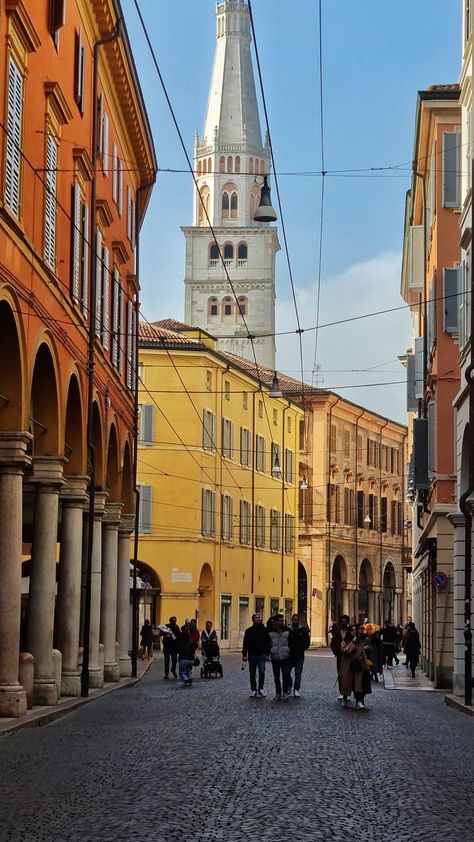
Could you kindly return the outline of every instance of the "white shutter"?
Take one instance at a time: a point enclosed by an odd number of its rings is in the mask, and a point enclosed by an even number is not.
[[[132,387],[132,342],[133,320],[133,308],[132,303],[129,299],[127,302],[127,314],[126,337],[126,385],[130,390]]]
[[[47,264],[54,270],[55,266],[56,236],[56,194],[57,172],[57,145],[52,135],[48,134],[46,138],[46,168],[45,191],[44,241],[44,258]]]
[[[82,223],[81,216],[81,191],[78,183],[74,181],[73,190],[73,202],[72,237],[72,297],[75,304],[79,302],[81,268],[80,263],[81,227]]]
[[[118,160],[117,147],[114,142],[113,147],[112,158],[112,189],[113,201],[117,204],[118,190],[117,192],[118,180],[118,168],[117,170]]]
[[[135,234],[136,232],[136,202],[133,198],[131,201],[131,240],[132,248],[135,248],[135,244],[136,238]]]
[[[90,234],[89,229],[89,209],[87,204],[84,204],[82,210],[82,309],[83,315],[87,320],[89,313],[89,261],[90,257],[89,238]]]
[[[118,363],[119,333],[119,298],[120,278],[118,270],[114,268],[113,279],[112,306],[112,324],[111,328],[112,332],[111,349],[111,354],[112,364],[117,367]]]
[[[12,58],[10,57],[8,75],[8,103],[6,149],[5,172],[5,205],[17,216],[19,215],[20,203],[21,142],[22,128],[23,93],[23,79],[19,70]]]
[[[123,162],[119,157],[118,162],[118,213],[121,218],[123,211]]]
[[[119,374],[123,374],[124,366],[124,358],[125,350],[124,333],[125,327],[123,301],[123,293],[121,285],[119,285],[118,294],[118,322],[119,326],[118,347],[118,368]]]
[[[103,249],[103,264],[102,269],[103,277],[102,290],[103,294],[102,299],[103,304],[102,309],[102,343],[105,350],[108,350],[109,346],[110,320],[110,282],[109,259],[109,251],[105,246]]]
[[[102,312],[102,233],[99,231],[96,232],[96,256],[95,260],[96,268],[96,307],[94,333],[99,339],[101,334]]]
[[[144,485],[140,487],[140,499],[139,522],[139,532],[148,534],[152,532],[152,487]]]
[[[99,128],[97,140],[96,158],[101,155],[103,147],[103,94],[102,91],[98,98],[96,106],[97,108],[97,124]]]
[[[154,441],[153,435],[154,431],[154,406],[152,405],[143,404],[141,407],[141,443],[144,445],[152,445]]]
[[[132,199],[131,194],[131,190],[130,186],[127,186],[127,236],[130,242],[132,238],[131,233],[131,217],[132,213],[131,208]]]
[[[104,176],[108,176],[109,172],[109,119],[108,114],[104,111],[103,118],[103,124],[102,147],[102,168]]]

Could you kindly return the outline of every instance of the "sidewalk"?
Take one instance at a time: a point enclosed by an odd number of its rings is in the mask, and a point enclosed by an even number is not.
[[[32,727],[46,725],[66,714],[105,695],[120,689],[133,686],[146,674],[156,660],[156,656],[153,660],[146,661],[138,660],[137,669],[137,677],[123,678],[117,682],[105,684],[103,688],[90,690],[88,697],[62,697],[56,706],[35,706],[27,711],[26,715],[20,718],[0,718],[0,738],[5,735],[27,727]]]
[[[410,670],[406,669],[404,663],[400,662],[400,664],[390,669],[385,668],[383,672],[384,686],[386,690],[407,690],[418,691],[445,692],[436,689],[431,681],[427,679],[420,669],[417,667],[415,679],[412,676]]]

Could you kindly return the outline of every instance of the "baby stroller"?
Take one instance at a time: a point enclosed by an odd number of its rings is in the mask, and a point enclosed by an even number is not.
[[[219,677],[223,677],[223,668],[220,659],[220,652],[218,644],[215,642],[209,642],[204,646],[203,644],[202,651],[203,657],[201,669],[201,678],[208,678],[212,676]]]

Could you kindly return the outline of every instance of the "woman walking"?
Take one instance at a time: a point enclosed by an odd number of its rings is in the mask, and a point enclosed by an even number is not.
[[[406,667],[411,669],[412,678],[416,678],[416,667],[418,664],[421,648],[421,644],[418,632],[414,623],[410,622],[408,625],[408,634],[405,641],[404,650],[406,657]]]
[[[347,708],[350,696],[354,693],[356,709],[365,709],[364,699],[366,694],[371,693],[370,676],[366,654],[359,633],[359,627],[354,625],[350,627],[349,636],[341,645],[342,660],[338,675],[340,693],[343,697],[342,706]]]

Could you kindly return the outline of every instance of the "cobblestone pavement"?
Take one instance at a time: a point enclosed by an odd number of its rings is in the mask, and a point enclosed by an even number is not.
[[[241,672],[238,655],[224,655],[224,679],[197,680],[189,689],[175,681],[163,682],[160,657],[140,684],[98,699],[46,727],[20,730],[0,740],[0,842],[156,842],[194,840],[233,842],[294,840],[336,842],[465,842],[473,837],[474,815],[474,720],[445,706],[441,693],[389,692],[376,685],[365,712],[340,708],[334,687],[335,669],[333,658],[312,652],[306,659],[302,699],[283,702],[249,699],[248,672]]]

